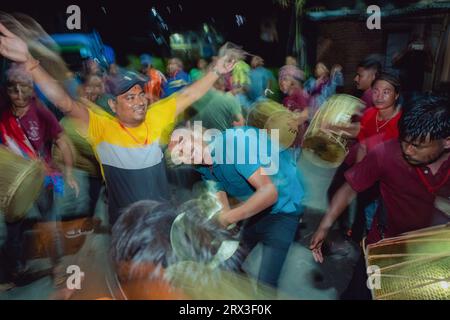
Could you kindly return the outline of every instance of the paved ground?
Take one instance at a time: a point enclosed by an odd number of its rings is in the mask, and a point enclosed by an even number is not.
[[[292,246],[287,258],[280,281],[281,290],[284,294],[283,298],[288,297],[292,299],[337,299],[339,295],[345,288],[351,276],[354,262],[357,254],[356,246],[341,237],[339,232],[335,231],[331,236],[330,254],[322,265],[315,263],[308,248],[308,244],[311,236],[327,207],[326,191],[335,170],[318,167],[305,159],[301,158],[299,162],[299,167],[303,174],[304,185],[308,191],[305,198],[306,210],[302,226],[299,230],[297,240]],[[87,236],[81,249],[75,254],[65,257],[64,261],[67,265],[74,264],[78,265],[85,274],[82,289],[73,294],[72,299],[93,299],[110,296],[111,289],[105,279],[113,276],[109,267],[108,254],[109,235],[105,233],[95,233]],[[48,271],[50,266],[48,259],[35,259],[29,262],[31,269],[36,272],[35,277],[11,290],[0,293],[0,300],[9,299],[49,299],[54,292]],[[87,195],[83,192],[77,200],[69,192],[65,200],[60,204],[62,213],[67,212],[83,212]],[[260,248],[256,247],[245,262],[245,269],[252,274],[257,272]],[[102,220],[106,228],[105,204],[101,200],[97,206],[96,216]],[[79,172],[77,176],[81,184],[85,191],[86,179],[83,173]],[[3,222],[0,220],[0,245],[4,240],[5,232]]]

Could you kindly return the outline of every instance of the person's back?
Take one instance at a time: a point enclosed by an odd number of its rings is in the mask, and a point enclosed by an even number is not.
[[[270,85],[270,81],[274,78],[270,71],[265,68],[261,66],[251,70],[249,74],[250,79],[250,83],[248,95],[251,101],[255,101],[260,98],[265,96],[265,91]]]
[[[198,113],[193,119],[197,121],[202,121],[202,127],[209,129],[214,128],[223,131],[228,128],[232,128],[235,122],[238,122],[242,116],[241,108],[237,99],[234,96],[212,89],[194,104],[193,107]]]

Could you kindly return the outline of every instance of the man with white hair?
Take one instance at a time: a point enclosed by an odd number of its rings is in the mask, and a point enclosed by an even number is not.
[[[57,229],[56,222],[59,218],[54,205],[55,197],[63,195],[63,175],[53,163],[51,150],[53,145],[60,149],[65,166],[65,179],[69,186],[79,192],[78,185],[72,174],[72,154],[62,129],[55,116],[46,108],[41,105],[35,97],[32,76],[27,71],[24,65],[13,63],[6,73],[6,91],[8,98],[8,106],[0,115],[0,142],[12,152],[28,159],[41,159],[45,163],[46,175],[44,186],[36,203],[36,207],[44,220],[51,226],[50,230],[54,252],[52,257],[54,281],[56,286],[62,285],[65,279],[63,271],[60,266],[60,260],[63,254],[61,239]],[[1,279],[0,282],[8,280],[13,283],[19,280],[26,272],[26,261],[23,253],[24,220],[12,223],[6,222],[7,237],[4,246],[4,252],[9,279]]]

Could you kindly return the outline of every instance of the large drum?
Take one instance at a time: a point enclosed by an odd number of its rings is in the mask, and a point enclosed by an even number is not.
[[[3,213],[6,221],[10,223],[18,221],[25,217],[25,215],[39,195],[44,182],[45,172],[45,166],[40,160],[28,160],[11,152],[4,147],[0,147],[0,209]]]
[[[294,117],[292,112],[288,110],[282,105],[272,100],[264,100],[255,104],[249,111],[247,119],[247,124],[257,128],[270,130],[275,129],[279,129],[279,139],[280,147],[284,149],[288,148],[293,145],[293,144],[299,131],[290,129],[288,122],[292,121]]]
[[[339,166],[344,160],[348,152],[347,145],[347,139],[341,134],[325,130],[329,126],[349,127],[353,116],[360,113],[364,106],[363,101],[353,96],[344,94],[337,94],[330,97],[320,108],[313,118],[305,134],[302,146],[302,155],[310,158],[311,162],[318,164],[324,167],[334,168]]]
[[[368,283],[374,299],[385,300],[450,300],[450,224],[420,230],[402,235],[398,237],[385,239],[377,243],[369,245],[366,252],[366,261],[368,268],[369,279]]]

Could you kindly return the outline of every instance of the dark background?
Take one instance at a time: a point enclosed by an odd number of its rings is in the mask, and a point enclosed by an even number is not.
[[[224,1],[186,0],[179,0],[139,1],[133,0],[109,1],[101,0],[79,1],[21,1],[3,0],[0,9],[9,13],[20,12],[27,14],[37,20],[49,34],[60,33],[81,32],[76,30],[72,32],[66,28],[67,17],[66,10],[69,5],[76,4],[81,8],[81,14],[82,32],[90,32],[95,29],[100,33],[104,43],[110,45],[115,49],[119,63],[126,63],[125,54],[137,54],[148,52],[156,55],[169,56],[168,48],[153,41],[151,33],[162,33],[158,24],[150,13],[153,6],[168,25],[169,30],[163,32],[167,38],[171,33],[190,30],[200,30],[204,22],[211,24],[226,40],[241,45],[248,51],[254,54],[262,55],[268,65],[279,66],[283,64],[285,56],[291,51],[289,37],[292,41],[292,28],[293,9],[282,7],[273,0],[228,0]],[[276,17],[279,41],[272,43],[263,42],[260,38],[260,22],[269,17]],[[239,27],[236,22],[236,15],[244,16],[245,22]]]

